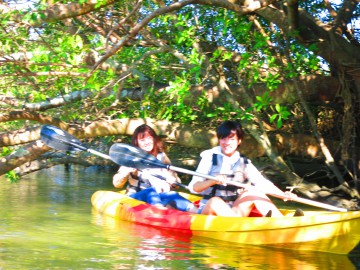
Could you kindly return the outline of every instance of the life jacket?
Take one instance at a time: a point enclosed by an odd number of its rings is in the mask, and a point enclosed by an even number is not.
[[[152,187],[151,180],[153,178],[161,179],[162,180],[166,180],[166,178],[165,177],[161,175],[163,169],[145,169],[141,171],[138,171],[136,175],[131,173],[129,178],[128,181],[127,190],[127,194],[132,194],[147,188]],[[165,158],[165,154],[161,152],[157,154],[157,159],[158,159],[162,162],[163,162]]]
[[[225,201],[235,201],[239,195],[244,190],[236,186],[230,185],[220,185],[216,184],[211,187],[209,193],[204,195],[204,199],[209,199],[212,197],[216,196],[221,198]],[[245,172],[246,166],[249,162],[248,158],[246,156],[240,155],[239,159],[232,165],[231,170],[232,172],[226,175],[227,180],[242,183],[247,183],[247,177]],[[212,175],[216,175],[220,170],[222,166],[222,162],[223,156],[215,153],[213,153],[212,158],[212,167],[210,173]]]

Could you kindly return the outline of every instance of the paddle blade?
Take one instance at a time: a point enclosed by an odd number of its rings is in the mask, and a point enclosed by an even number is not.
[[[110,147],[109,154],[112,160],[119,165],[124,166],[130,167],[142,170],[142,169],[157,168],[167,168],[170,166],[165,164],[160,161],[155,157],[143,150],[137,147],[126,144],[120,143],[116,143]]]
[[[88,149],[84,146],[82,144],[79,140],[68,133],[55,126],[48,125],[44,125],[41,130],[40,135],[41,135],[41,139],[45,144],[54,149],[64,151],[81,151],[86,150]]]

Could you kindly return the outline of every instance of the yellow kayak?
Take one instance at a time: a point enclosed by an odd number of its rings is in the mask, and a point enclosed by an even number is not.
[[[350,253],[360,242],[360,211],[346,212],[312,211],[305,211],[305,216],[293,217],[293,210],[282,210],[284,217],[227,217],[195,214],[162,207],[156,207],[141,201],[136,200],[118,192],[108,191],[98,191],[93,194],[91,201],[94,209],[105,215],[118,219],[164,229],[181,231],[188,234],[241,244],[259,245],[280,248],[346,254]],[[200,200],[198,196],[181,193],[193,201]]]

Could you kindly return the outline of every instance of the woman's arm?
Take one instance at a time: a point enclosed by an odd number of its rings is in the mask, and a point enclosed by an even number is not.
[[[136,169],[128,167],[122,166],[121,166],[118,171],[113,177],[113,183],[114,187],[118,188],[122,188],[128,180],[130,175],[130,173],[132,173],[136,171]]]

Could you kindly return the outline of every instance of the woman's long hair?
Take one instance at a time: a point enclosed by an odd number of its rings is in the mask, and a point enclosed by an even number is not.
[[[154,140],[154,146],[152,150],[149,153],[154,156],[157,157],[158,153],[161,152],[165,153],[165,151],[163,143],[161,139],[151,127],[145,124],[138,126],[135,130],[132,136],[132,144],[138,147],[139,146],[138,142],[138,138],[143,138],[147,134],[149,134]]]

